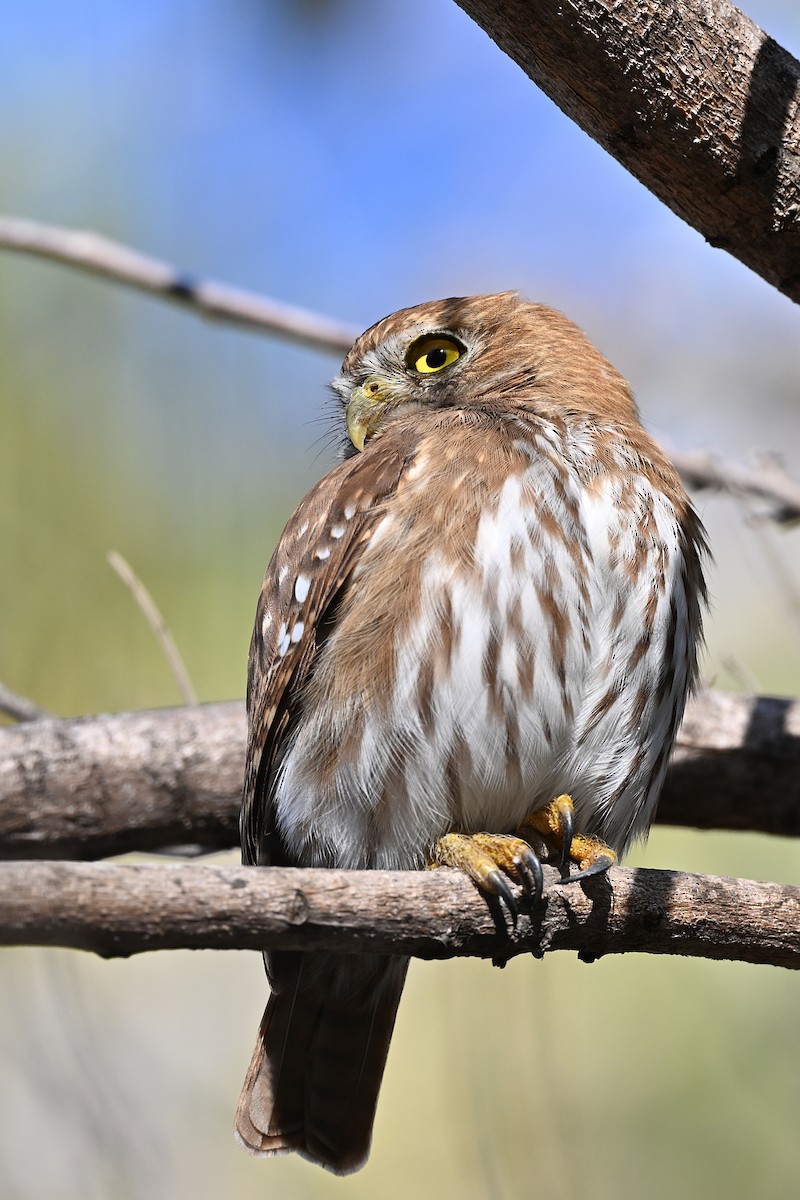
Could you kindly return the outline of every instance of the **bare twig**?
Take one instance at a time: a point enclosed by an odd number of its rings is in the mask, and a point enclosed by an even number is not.
[[[779,524],[787,524],[800,520],[800,483],[790,477],[783,465],[774,456],[764,460],[759,467],[744,467],[702,450],[680,451],[668,447],[669,456],[688,487],[699,489],[711,488],[766,502],[770,517]]]
[[[151,595],[125,558],[116,551],[110,551],[107,556],[108,563],[131,592],[135,601],[145,617],[165,655],[182,697],[186,704],[198,704],[198,699],[185,665],[167,624]]]
[[[51,715],[28,699],[15,693],[0,681],[0,712],[20,723],[33,722],[47,718]]]
[[[360,331],[334,319],[215,281],[195,278],[178,271],[175,267],[94,233],[66,229],[10,216],[0,216],[0,247],[30,254],[78,268],[180,305],[203,317],[265,332],[317,349],[344,355]]]
[[[219,849],[235,846],[245,746],[244,705],[238,702],[38,723],[0,729],[0,858],[97,858],[116,853],[188,844]],[[752,830],[800,837],[800,701],[709,692],[701,695],[688,709],[672,760],[658,814],[658,823],[709,828]]]
[[[173,268],[95,234],[46,226],[32,221],[0,216],[0,246],[49,258],[92,271],[118,283],[139,287],[164,299],[187,304],[203,315],[263,330],[327,350],[345,353],[360,331],[321,316],[279,304],[258,295],[208,281],[190,283]],[[791,478],[777,460],[768,460],[758,468],[742,467],[704,451],[669,450],[670,456],[689,487],[724,490],[766,501],[774,519],[781,524],[800,519],[800,484]]]
[[[515,930],[510,927],[501,907],[488,903],[459,872],[360,872],[182,865],[19,863],[0,865],[0,944],[58,945],[90,950],[105,956],[125,956],[147,950],[177,948],[335,950],[442,958],[470,955],[505,960],[518,954],[567,948],[590,960],[611,953],[638,951],[800,967],[800,889],[776,884],[662,871],[617,868],[582,885],[559,883],[556,871],[546,867],[545,902],[532,909],[526,905]]]
[[[728,0],[605,0],[539,0],[534,4],[498,4],[492,0],[457,0],[488,34],[566,113],[658,197],[716,247],[725,249],[797,302],[800,298],[800,64]]]

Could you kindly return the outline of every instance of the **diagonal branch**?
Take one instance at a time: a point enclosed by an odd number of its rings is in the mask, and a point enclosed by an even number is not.
[[[333,950],[441,958],[460,956],[491,957],[501,963],[518,954],[572,949],[584,960],[631,951],[744,961],[800,968],[800,889],[777,884],[663,871],[617,868],[580,886],[559,884],[556,871],[547,867],[544,901],[533,909],[525,904],[516,928],[510,928],[502,908],[485,900],[459,872],[355,872],[210,866],[35,863],[0,864],[0,944],[64,946],[88,950],[110,957],[173,948]]]
[[[265,332],[315,348],[345,354],[361,331],[342,322],[229,285],[184,274],[171,265],[94,233],[66,229],[0,214],[0,247],[30,254],[71,266],[153,295],[191,310],[205,318]]]
[[[47,718],[51,715],[27,698],[14,692],[0,681],[0,713],[20,723],[31,722]]]
[[[726,250],[794,300],[800,302],[800,64],[728,0],[542,0],[498,4],[492,0],[456,1],[556,104],[671,209],[715,246]]]
[[[360,331],[323,315],[291,307],[223,284],[190,280],[172,267],[94,233],[86,233],[0,215],[0,247],[24,252],[94,272],[110,281],[147,291],[164,300],[182,303],[199,315],[293,339],[320,350],[345,354]],[[800,487],[774,459],[757,468],[746,468],[704,451],[680,451],[672,449],[668,451],[688,487],[699,489],[708,488],[749,496],[766,503],[774,521],[784,523],[800,519]]]
[[[0,858],[94,858],[136,850],[151,850],[186,843],[221,849],[236,845],[246,726],[243,703],[231,703],[49,721],[0,729]],[[678,740],[658,813],[658,822],[706,828],[752,830],[800,837],[800,701],[707,691],[690,703]]]

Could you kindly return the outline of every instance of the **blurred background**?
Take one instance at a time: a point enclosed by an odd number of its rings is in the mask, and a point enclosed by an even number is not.
[[[675,446],[708,448],[738,461],[772,448],[799,474],[800,313],[790,302],[680,222],[554,107],[450,0],[191,0],[143,0],[132,6],[88,0],[29,0],[0,12],[0,211],[103,233],[185,268],[366,326],[397,307],[436,297],[513,288],[567,311],[632,381],[650,430]],[[565,955],[513,962],[503,973],[480,961],[413,965],[388,1065],[369,1166],[343,1181],[297,1160],[252,1161],[233,1145],[232,1116],[267,990],[256,954],[169,953],[107,963],[74,953],[3,951],[0,972],[0,1192],[4,1200],[299,1197],[624,1198],[793,1196],[800,1162],[800,979],[777,969],[637,956],[584,965]],[[242,697],[252,616],[264,566],[288,513],[333,460],[328,384],[336,358],[221,327],[66,269],[0,252],[0,680],[60,715],[180,703],[176,685],[138,609],[105,560],[110,549],[124,553],[162,607],[202,700]],[[739,501],[699,495],[715,554],[704,680],[727,689],[800,694],[800,532],[770,529]],[[800,847],[778,839],[657,829],[632,863],[800,882]],[[790,50],[800,51],[800,12],[794,0],[750,0],[748,13]]]

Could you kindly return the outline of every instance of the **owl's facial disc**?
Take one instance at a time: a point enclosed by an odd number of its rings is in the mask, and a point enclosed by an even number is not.
[[[403,354],[402,367],[389,360],[386,373],[372,373],[352,392],[346,412],[348,434],[352,443],[358,451],[363,450],[365,443],[379,428],[389,410],[407,402],[424,402],[428,394],[428,383],[454,365],[465,354],[465,346],[450,333],[429,332],[415,338],[407,346]]]
[[[346,419],[348,434],[352,443],[358,451],[362,451],[367,440],[377,429],[388,407],[392,406],[394,388],[387,378],[377,375],[371,375],[359,386],[354,389],[346,410]]]

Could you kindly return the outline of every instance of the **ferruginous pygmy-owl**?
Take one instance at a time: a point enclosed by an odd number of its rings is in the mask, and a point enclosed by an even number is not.
[[[245,863],[320,867],[418,869],[432,863],[456,865],[515,909],[509,876],[537,897],[542,868],[521,835],[528,826],[544,836],[585,874],[604,869],[649,827],[696,664],[704,596],[702,527],[673,468],[641,426],[630,388],[578,328],[557,312],[507,293],[429,302],[385,318],[357,339],[334,383],[350,436],[344,460],[314,487],[291,516],[268,568],[258,604],[249,663],[249,732],[241,827]],[[367,1156],[379,1088],[407,966],[404,958],[276,951],[265,956],[271,991],[239,1105],[236,1130],[244,1147],[260,1155],[294,1150],[338,1173],[357,1169]]]

